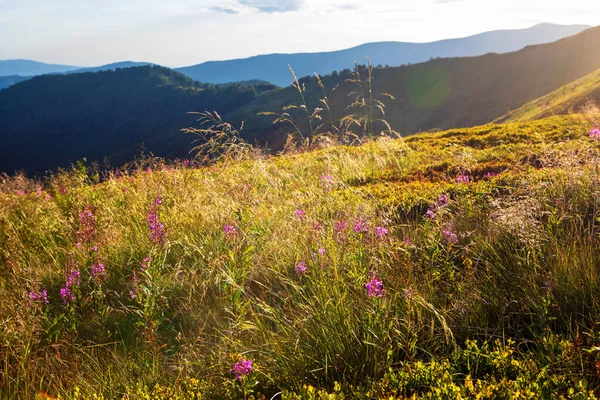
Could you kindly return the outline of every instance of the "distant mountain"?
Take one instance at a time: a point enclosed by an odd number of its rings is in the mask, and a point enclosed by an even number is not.
[[[113,163],[119,165],[130,160],[144,148],[160,156],[171,157],[186,157],[195,137],[178,132],[183,127],[195,125],[196,117],[186,112],[215,109],[225,113],[255,99],[260,93],[255,87],[234,85],[225,88],[208,84],[201,84],[181,74],[165,68],[147,66],[92,73],[39,76],[0,91],[0,171],[13,171],[17,169],[24,169],[31,173],[40,173],[46,170],[69,166],[73,162],[85,157],[89,160],[103,161],[105,157]],[[272,85],[265,89],[273,89]]]
[[[522,122],[540,119],[550,116],[567,114],[571,112],[577,112],[590,101],[600,104],[600,69],[585,77],[563,86],[546,95],[532,101],[496,119],[493,123]]]
[[[10,76],[0,76],[0,90],[11,86],[17,83],[30,79],[30,77],[25,77],[17,75],[12,75]]]
[[[384,65],[395,66],[424,62],[431,58],[475,56],[491,53],[505,53],[519,50],[529,45],[548,43],[576,34],[591,27],[584,25],[569,25],[539,24],[527,29],[492,31],[460,39],[451,39],[427,43],[384,42],[366,44],[345,50],[317,53],[281,54],[262,55],[249,58],[225,61],[212,61],[175,70],[199,81],[213,83],[220,83],[258,79],[268,81],[280,86],[288,86],[292,80],[287,64],[292,66],[298,77],[313,75],[316,72],[323,75],[353,67],[355,61],[364,65],[368,56],[373,65]]]
[[[291,104],[299,104],[298,94],[293,87],[278,88],[262,84],[255,86],[201,84],[181,74],[165,68],[148,66],[93,73],[41,76],[0,91],[0,171],[10,172],[21,168],[33,173],[64,166],[84,157],[101,162],[106,156],[113,165],[128,161],[143,148],[163,157],[184,157],[190,148],[192,137],[179,132],[180,127],[197,126],[195,117],[185,114],[189,111],[215,110],[237,127],[244,120],[243,136],[250,142],[267,143],[270,149],[280,149],[292,127],[288,124],[272,124],[272,118],[256,115],[262,111],[281,112],[282,108]],[[529,102],[600,69],[600,26],[553,43],[526,47],[518,52],[470,57],[438,59],[410,66],[374,69],[373,93],[376,98],[385,92],[394,96],[394,100],[386,99],[386,118],[392,128],[405,135],[433,129],[458,128],[485,124]],[[338,121],[349,112],[350,93],[356,90],[355,84],[348,81],[350,70],[322,77],[327,92],[338,86],[329,100],[333,120]],[[309,112],[324,105],[319,101],[323,94],[314,77],[301,78]],[[308,134],[306,115],[302,109],[285,108],[293,117],[298,127]],[[360,70],[364,80],[366,71]],[[375,109],[374,117],[380,117]]]
[[[82,68],[70,71],[67,73],[76,73],[97,72],[115,70],[119,68],[128,68],[144,66],[151,66],[156,64],[145,62],[139,62],[126,61],[122,62],[118,62],[96,67]]]
[[[0,60],[0,76],[18,75],[23,77],[30,76],[54,73],[62,73],[78,69],[80,67],[64,65],[49,64],[28,60]]]
[[[144,62],[135,62],[127,61],[125,62],[121,62],[109,64],[97,67],[79,68],[62,72],[50,72],[53,74],[67,73],[68,74],[92,72],[108,71],[120,68],[127,68],[151,65],[155,65],[155,64]],[[21,76],[17,75],[7,76],[0,76],[0,89],[6,88],[23,81],[31,79],[34,76],[46,74],[44,73],[40,74],[33,74],[30,76]],[[0,65],[4,62],[0,61]],[[33,61],[32,61],[34,63],[38,63]]]

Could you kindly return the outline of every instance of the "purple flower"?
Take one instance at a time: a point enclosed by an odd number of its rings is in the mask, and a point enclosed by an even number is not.
[[[347,222],[343,220],[338,220],[334,225],[334,231],[337,233],[339,233],[343,231],[348,227],[348,223]]]
[[[130,290],[129,293],[130,296],[132,300],[136,298],[136,296],[133,291],[134,290]]]
[[[368,228],[366,223],[361,219],[355,221],[353,228],[354,232],[359,233],[364,233],[368,232]]]
[[[157,198],[155,202],[151,207],[147,215],[147,221],[149,229],[149,234],[152,242],[158,245],[162,245],[166,239],[166,233],[164,227],[164,225],[160,222],[158,214],[158,207],[161,203],[161,199]]]
[[[458,238],[456,234],[450,230],[448,229],[443,229],[442,234],[443,232],[443,239],[445,243],[450,244],[454,244],[458,242]]]
[[[72,293],[71,292],[69,287],[64,287],[60,289],[60,296],[63,301],[64,305],[65,304],[69,301],[73,301],[74,299],[74,297]]]
[[[404,236],[403,241],[405,245],[410,245],[412,244],[410,239],[408,238],[410,237]]]
[[[334,183],[332,175],[323,173],[322,172],[321,181],[324,187],[328,188],[332,187]]]
[[[20,196],[21,196],[25,195],[25,191],[23,190],[19,190],[15,193]]]
[[[324,248],[320,248],[319,247],[318,252],[320,256],[324,256],[326,252],[326,249]]]
[[[149,262],[150,262],[150,257],[149,259],[148,257],[144,259],[141,264],[141,269],[145,271],[146,270],[147,270]]]
[[[377,226],[375,230],[376,235],[380,237],[386,237],[388,234],[388,229],[382,226]]]
[[[80,217],[80,227],[78,233],[78,248],[82,244],[91,242],[94,238],[96,234],[96,219],[94,214],[91,209],[92,206],[86,205],[79,215]]]
[[[437,212],[439,208],[446,206],[448,204],[449,200],[448,196],[444,194],[440,195],[439,195],[438,199],[435,203],[430,206],[425,215],[425,217],[430,218],[428,219],[433,219],[437,216]],[[468,183],[468,177],[466,177],[467,181]]]
[[[234,374],[236,380],[240,380],[241,378],[250,374],[253,370],[253,361],[249,359],[242,359],[234,364],[230,370],[230,373]]]
[[[457,178],[457,183],[463,183],[467,184],[471,181],[470,180],[469,176],[460,174]]]
[[[306,213],[304,210],[300,209],[296,209],[295,214],[295,215],[299,220],[305,217]]]
[[[158,205],[162,204],[162,201],[160,197],[159,196],[156,200],[156,204]]]
[[[99,282],[103,282],[106,278],[106,273],[104,265],[101,263],[96,264],[98,265],[92,265],[91,270],[91,274],[93,278],[98,278]]]
[[[590,138],[593,139],[600,139],[600,128],[592,128],[590,131]]]
[[[372,279],[372,280],[365,284],[365,288],[367,292],[367,296],[370,297],[377,297],[379,298],[383,296],[384,292],[384,286],[382,281],[378,279],[376,275],[374,275]]]
[[[295,268],[296,272],[300,275],[305,275],[307,270],[307,268],[304,261],[299,261],[296,266]]]
[[[80,271],[78,270],[73,270],[69,276],[66,280],[65,284],[68,288],[72,287],[73,283],[74,283],[78,286],[80,286]]]
[[[232,237],[237,235],[237,231],[235,227],[235,226],[227,224],[225,226],[224,224],[223,230],[224,234],[229,237]]]

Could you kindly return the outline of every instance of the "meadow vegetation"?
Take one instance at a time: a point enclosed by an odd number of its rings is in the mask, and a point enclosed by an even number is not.
[[[359,146],[313,144],[313,150],[268,157],[238,143],[235,128],[224,132],[225,151],[201,165],[191,161],[172,163],[150,158],[105,174],[79,164],[40,182],[16,175],[0,178],[0,391],[7,398],[246,399],[456,398],[597,398],[600,379],[599,147],[598,114],[553,117],[537,121],[451,130],[408,137],[370,136]]]

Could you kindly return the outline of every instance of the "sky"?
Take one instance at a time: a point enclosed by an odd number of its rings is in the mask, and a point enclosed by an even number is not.
[[[391,0],[220,0],[0,0],[0,59],[30,59],[45,62],[81,66],[96,66],[124,60],[152,62],[170,67],[182,67],[207,61],[247,57],[260,54],[328,51],[343,49],[370,42],[383,41],[425,42],[449,38],[462,37],[492,30],[525,28],[541,22],[598,25],[600,0]]]

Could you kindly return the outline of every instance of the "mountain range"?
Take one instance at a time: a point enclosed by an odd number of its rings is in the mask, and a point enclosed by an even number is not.
[[[181,73],[163,67],[147,65],[92,73],[65,74],[39,76],[0,91],[0,171],[24,170],[33,175],[68,165],[83,158],[117,165],[127,162],[143,151],[170,158],[186,158],[194,137],[180,133],[181,128],[197,126],[196,117],[186,113],[194,111],[214,110],[236,126],[244,125],[242,135],[246,140],[266,145],[273,150],[280,149],[292,129],[292,125],[272,124],[272,118],[256,115],[263,111],[281,112],[285,108],[306,135],[309,130],[303,109],[288,109],[288,105],[300,105],[298,93],[292,86],[281,88],[259,81],[242,84],[215,85],[197,82]],[[392,128],[404,135],[435,129],[468,127],[496,120],[532,101],[548,95],[566,85],[575,85],[581,99],[600,93],[596,70],[600,70],[600,54],[597,50],[600,39],[600,26],[552,43],[532,46],[511,53],[436,59],[419,64],[374,69],[373,94],[378,99],[384,91],[395,99],[386,99],[386,118]],[[322,76],[325,93],[337,88],[328,100],[334,124],[350,112],[351,94],[357,89],[350,70]],[[322,106],[323,93],[315,77],[304,77],[300,81],[309,111]],[[366,70],[360,67],[359,71],[364,81]]]
[[[364,44],[350,49],[329,52],[290,54],[278,54],[264,55],[243,59],[224,61],[212,61],[175,70],[201,82],[218,83],[256,79],[266,80],[279,86],[286,86],[293,82],[287,65],[292,66],[298,78],[316,73],[322,75],[352,67],[354,63],[365,64],[367,57],[373,65],[398,66],[423,62],[433,58],[462,57],[483,55],[489,53],[505,53],[519,50],[529,45],[548,43],[576,34],[591,27],[584,25],[569,25],[539,24],[527,29],[491,31],[464,38],[443,40],[428,43],[382,42]]]
[[[263,55],[244,59],[221,61],[212,61],[192,66],[174,69],[193,79],[207,83],[226,83],[258,79],[282,86],[288,86],[292,81],[287,65],[292,66],[299,77],[311,75],[316,72],[322,75],[353,67],[355,62],[365,63],[367,58],[375,65],[399,66],[407,64],[424,62],[431,58],[475,56],[490,53],[504,53],[519,50],[526,46],[552,42],[578,33],[590,27],[585,25],[569,25],[539,24],[527,29],[491,31],[468,37],[444,40],[428,43],[380,42],[364,44],[353,48],[331,52]],[[84,68],[74,66],[46,64],[28,60],[0,60],[0,90],[15,83],[15,78],[10,76],[18,75],[22,81],[36,75],[55,73],[68,73],[93,72],[153,64],[146,62],[121,62],[95,67]]]
[[[48,72],[37,74],[32,74],[28,76],[19,75],[19,74],[4,76],[0,76],[0,89],[7,88],[17,83],[33,78],[31,77],[47,74],[71,74],[91,72],[109,71],[121,68],[129,68],[149,65],[153,65],[152,63],[142,62],[138,62],[124,61],[126,62],[121,62],[109,64],[97,67],[82,68],[78,67],[60,66],[64,70],[59,70],[52,72]],[[25,68],[24,71],[31,71],[35,70],[34,66],[36,63],[35,61],[19,60],[15,60],[19,63],[12,63],[9,61],[5,66],[5,70],[9,70],[14,71],[19,69],[19,65],[21,65]],[[51,70],[53,66],[49,64],[37,63],[42,65],[39,67],[43,70]],[[0,66],[6,62],[4,61],[0,61]],[[14,66],[10,68],[11,63]]]

